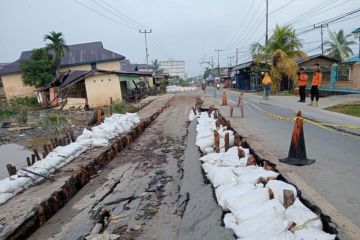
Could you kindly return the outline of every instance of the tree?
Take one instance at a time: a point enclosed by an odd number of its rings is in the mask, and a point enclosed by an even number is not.
[[[302,45],[300,40],[295,33],[294,29],[290,26],[287,25],[283,26],[279,26],[277,25],[266,46],[259,43],[253,43],[250,48],[252,55],[254,61],[258,63],[262,62],[271,64],[271,73],[273,84],[273,91],[277,91],[280,85],[283,76],[286,76],[294,81],[298,80],[297,79],[297,74],[298,66],[295,60],[297,58],[306,58],[306,52],[301,51]]]
[[[38,49],[33,50],[31,58],[23,61],[20,64],[20,68],[24,85],[34,86],[35,88],[42,87],[52,82],[53,78],[53,67],[52,63],[53,57],[49,53],[46,48],[42,48]]]
[[[324,42],[324,45],[328,47],[325,49],[325,53],[327,53],[329,57],[331,57],[337,59],[341,61],[354,54],[350,46],[356,43],[353,41],[348,39],[351,37],[351,34],[344,35],[344,33],[343,29],[342,29],[337,32],[333,32],[329,31],[328,33],[329,33],[330,40]]]
[[[54,65],[55,76],[58,78],[59,76],[59,70],[61,61],[61,57],[63,57],[65,53],[65,50],[68,50],[68,47],[65,42],[63,34],[60,32],[51,31],[50,33],[45,35],[44,37],[44,41],[51,41],[46,46],[49,51],[53,51],[54,53],[53,65]]]
[[[153,62],[152,60],[152,66],[154,69],[155,73],[160,73],[161,71],[161,67],[159,62],[156,58]]]

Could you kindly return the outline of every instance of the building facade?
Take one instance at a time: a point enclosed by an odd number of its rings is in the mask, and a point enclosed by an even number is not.
[[[68,49],[65,54],[61,59],[60,72],[75,71],[88,71],[96,69],[111,71],[121,71],[121,63],[126,57],[106,49],[103,47],[102,42],[93,42],[82,44],[68,45]],[[31,86],[25,86],[23,83],[20,71],[20,66],[21,62],[30,58],[32,54],[32,51],[24,51],[16,61],[6,65],[0,69],[0,80],[2,83],[4,93],[6,98],[19,97],[33,95],[35,92],[35,88]]]
[[[160,61],[160,69],[164,70],[163,71],[163,73],[168,74],[172,77],[178,77],[184,79],[186,79],[185,65],[185,61],[175,60],[170,60],[166,61]]]

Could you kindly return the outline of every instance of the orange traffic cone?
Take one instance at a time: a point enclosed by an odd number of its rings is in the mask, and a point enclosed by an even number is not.
[[[227,106],[227,96],[225,91],[224,90],[222,100],[222,104],[220,105],[224,106]]]
[[[289,150],[288,157],[283,159],[280,159],[281,162],[286,163],[292,165],[302,166],[303,165],[309,165],[315,162],[315,160],[307,158],[306,151],[304,136],[303,129],[303,122],[301,112],[300,110],[297,115],[291,141],[290,149]]]

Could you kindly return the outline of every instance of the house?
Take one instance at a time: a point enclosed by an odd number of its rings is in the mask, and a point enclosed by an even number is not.
[[[84,71],[88,72],[95,69],[110,71],[121,71],[121,62],[126,59],[124,56],[106,49],[103,46],[102,42],[91,42],[89,43],[78,44],[72,45],[68,45],[68,49],[65,54],[61,59],[60,68],[60,72],[75,71]],[[35,88],[31,86],[25,86],[22,81],[20,70],[20,65],[21,61],[31,58],[32,51],[24,51],[16,61],[6,65],[0,69],[0,76],[5,94],[6,98],[26,96],[34,94]]]
[[[41,96],[41,102],[46,102],[47,98],[52,103],[53,103],[59,100],[61,101],[67,99],[82,99],[86,100],[90,107],[96,107],[110,104],[110,98],[114,101],[126,99],[128,94],[127,89],[128,78],[130,77],[134,78],[151,77],[153,73],[123,71],[118,70],[116,71],[108,70],[92,69],[87,71],[81,70],[70,70],[61,74],[57,80],[47,86],[37,90],[40,94],[37,96]]]
[[[249,62],[242,63],[237,65],[232,68],[230,73],[231,79],[231,81],[236,81],[235,88],[242,90],[251,91],[258,91],[261,86],[262,74],[270,68],[268,65],[260,63],[258,64],[253,61],[249,61]]]
[[[332,66],[336,63],[336,65],[339,61],[338,60],[324,55],[319,54],[315,54],[317,55],[308,56],[308,58],[300,58],[296,60],[297,63],[299,68],[304,68],[306,72],[307,72],[309,76],[308,85],[310,86],[313,74],[314,64],[318,63],[322,72],[323,79],[322,82],[321,87],[325,88],[329,88],[330,85],[331,73]],[[339,76],[342,76],[342,73],[340,73]],[[345,84],[346,86],[346,83],[342,83]]]
[[[350,84],[350,88],[353,90],[360,90],[360,56],[352,56],[354,57],[350,57],[339,64],[341,65],[339,66],[343,65],[347,66],[348,72],[348,79]]]
[[[3,84],[0,76],[0,99],[6,98],[4,89]],[[9,64],[7,63],[0,63],[0,70],[7,65]]]

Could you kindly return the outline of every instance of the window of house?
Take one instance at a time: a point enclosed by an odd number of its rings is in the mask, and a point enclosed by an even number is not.
[[[91,68],[92,70],[96,69],[96,63],[91,63],[90,66],[91,64]]]

